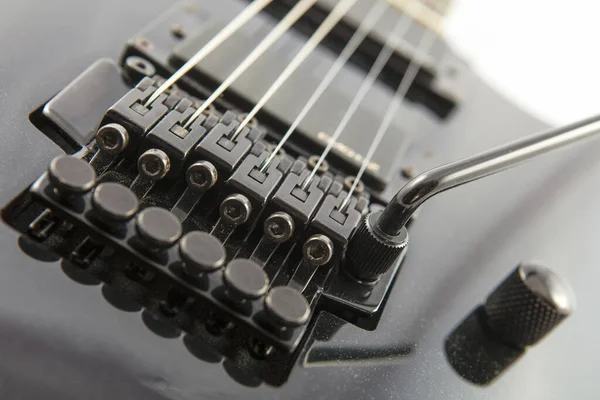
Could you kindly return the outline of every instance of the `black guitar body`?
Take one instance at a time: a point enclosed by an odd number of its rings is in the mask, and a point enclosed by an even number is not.
[[[370,319],[344,314],[330,302],[315,311],[292,355],[254,371],[241,360],[222,355],[206,344],[196,345],[193,337],[157,319],[128,298],[120,298],[101,277],[84,274],[67,261],[45,250],[11,227],[10,215],[0,228],[0,395],[4,399],[223,399],[227,398],[402,399],[536,399],[595,398],[599,327],[597,315],[600,249],[598,245],[600,161],[597,141],[549,154],[522,166],[447,193],[427,203],[410,226],[410,242],[399,273],[388,276],[390,288],[383,291]],[[42,1],[6,0],[0,18],[0,204],[16,207],[13,199],[40,177],[55,156],[81,151],[81,146],[50,123],[42,107],[97,59],[110,58],[121,68],[128,56],[136,55],[151,61],[164,78],[206,42],[209,33],[246,5],[242,0],[213,1],[199,0],[184,4],[158,0]],[[462,63],[453,74],[457,89],[455,104],[422,90],[403,104],[389,138],[375,157],[381,173],[364,176],[374,203],[385,204],[411,175],[546,128],[545,124],[498,94]],[[520,262],[539,261],[570,281],[578,298],[578,310],[551,335],[526,353],[490,385],[481,386],[463,378],[451,367],[444,345],[448,336]],[[356,62],[344,68],[346,79],[333,85],[334,95],[320,105],[285,150],[298,157],[321,153],[324,144],[315,128],[321,120],[330,135],[366,70]],[[366,152],[394,90],[381,80],[354,123],[340,140],[355,156],[338,147],[330,162],[337,173],[357,170],[347,160]],[[315,77],[322,76],[334,54],[325,45],[274,102],[276,106],[257,118],[268,127],[273,143],[284,133],[288,118],[300,109],[287,99],[305,100],[317,80],[300,87],[312,67]],[[252,83],[264,91],[293,52],[285,46],[307,38],[301,30],[289,31],[278,51],[286,53],[270,73],[264,65],[240,90],[253,91]],[[219,77],[216,60],[211,73],[191,75],[199,83],[196,96],[207,95],[242,56],[219,60],[227,66]],[[234,107],[247,113],[255,99],[238,92],[226,95],[219,107]],[[121,82],[106,90],[124,95],[137,81],[128,69],[133,84]],[[233,53],[247,44],[237,42],[227,48]],[[276,8],[260,18],[275,20]],[[253,32],[269,32],[266,27],[255,24]],[[186,31],[182,36],[173,25],[177,23]],[[182,82],[183,90],[195,90]]]

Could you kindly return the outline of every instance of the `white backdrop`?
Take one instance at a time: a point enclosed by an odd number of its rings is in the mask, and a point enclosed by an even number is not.
[[[529,111],[551,123],[564,123],[595,114],[600,114],[600,21],[600,3],[596,0],[455,0],[446,28],[446,35],[457,51],[465,57],[474,69],[497,89]]]

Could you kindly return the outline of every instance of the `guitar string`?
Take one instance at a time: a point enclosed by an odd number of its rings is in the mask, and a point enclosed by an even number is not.
[[[271,151],[269,156],[261,165],[260,172],[264,173],[270,164],[275,158],[283,146],[296,129],[333,81],[344,66],[379,20],[388,6],[387,0],[379,0],[377,4],[371,9],[348,42],[316,89],[284,135],[282,137],[275,148]]]
[[[186,74],[207,56],[211,53],[255,16],[274,0],[254,0],[238,15],[221,30],[192,57],[181,67],[170,76],[149,98],[143,106],[148,107],[162,94]]]
[[[246,117],[235,132],[231,140],[236,137],[266,103],[285,82],[354,4],[358,0],[341,0],[319,27],[297,55]],[[189,119],[184,127],[187,128],[203,112],[276,41],[314,4],[317,0],[301,0],[280,22],[274,29],[215,91]],[[255,0],[156,90],[144,105],[149,105],[165,91],[269,4],[274,0]],[[364,38],[366,21],[374,25],[369,17],[379,14],[375,22],[386,8],[380,5],[372,9],[346,46],[336,61],[339,65],[334,64],[315,92],[297,118],[262,166],[261,171],[265,170],[294,130],[317,100]],[[349,192],[339,209],[344,210],[387,130],[396,112],[420,69],[420,66],[413,57],[399,86],[394,99],[388,109]],[[341,133],[355,112],[358,106],[391,56],[391,52],[386,58],[381,67],[373,77],[369,77],[386,47],[390,44],[388,40],[360,89],[321,156],[303,185],[303,191],[307,188]],[[431,44],[434,35],[430,32],[425,35],[417,50],[423,50],[425,40],[429,42],[427,49]],[[400,35],[402,37],[411,25],[408,25]],[[393,47],[397,47],[398,41],[394,39]],[[398,35],[392,33],[392,38]],[[356,44],[351,43],[355,39]]]
[[[427,30],[423,35],[417,47],[408,67],[386,112],[372,143],[367,152],[359,170],[349,191],[339,208],[343,212],[348,205],[352,195],[371,160],[375,152],[378,148],[400,106],[404,100],[421,67],[419,60],[419,55],[427,54],[433,45],[436,36],[434,32]]]
[[[284,70],[273,83],[240,124],[233,134],[230,140],[235,140],[237,137],[262,108],[281,87],[310,55],[319,44],[358,0],[341,0],[329,14],[312,35]]]
[[[239,65],[203,103],[188,119],[184,126],[187,130],[193,122],[205,111],[209,108],[212,103],[220,96],[259,58],[284,34],[315,4],[317,0],[299,0],[293,8],[288,13]]]
[[[312,169],[311,173],[307,177],[302,184],[301,189],[306,190],[319,169],[324,160],[351,119],[369,91],[374,84],[378,76],[396,49],[401,39],[408,30],[412,24],[412,20],[406,13],[397,22],[374,63],[353,99],[351,103],[335,131],[330,138],[326,147]]]

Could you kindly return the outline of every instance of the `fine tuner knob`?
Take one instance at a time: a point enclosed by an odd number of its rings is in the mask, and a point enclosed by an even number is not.
[[[538,342],[562,321],[575,310],[575,299],[569,285],[549,269],[541,266],[527,265],[520,265],[489,295],[484,305],[487,323],[491,330],[507,343],[520,348],[524,348]]]
[[[94,186],[96,182],[96,174],[94,170],[88,163],[81,159],[70,155],[62,155],[53,159],[50,164],[47,171],[49,179],[58,193],[62,195],[73,196],[83,195],[91,190]]]

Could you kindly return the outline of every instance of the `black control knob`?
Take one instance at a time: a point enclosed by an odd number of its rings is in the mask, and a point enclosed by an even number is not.
[[[179,239],[182,233],[182,228],[179,219],[169,211],[165,209],[157,207],[149,207],[140,212],[137,216],[136,221],[136,228],[138,235],[142,238],[145,243],[157,249],[165,249],[176,243]],[[147,249],[152,251],[152,248]]]
[[[125,222],[131,219],[137,213],[139,206],[139,200],[133,191],[127,187],[115,182],[105,182],[98,185],[95,189],[92,196],[92,204],[99,218],[111,222]]]
[[[230,299],[237,302],[244,302],[247,300],[255,300],[265,295],[269,287],[269,278],[260,265],[249,259],[234,259],[228,264],[223,273],[223,280],[227,289],[227,293]]]
[[[484,307],[489,327],[506,342],[518,347],[523,348],[535,344],[574,311],[575,305],[574,297],[568,284],[547,268],[541,266],[525,265],[520,265],[493,291],[486,301]]]
[[[310,316],[310,305],[302,293],[294,288],[287,286],[279,286],[271,289],[264,300],[265,308],[271,320],[278,326],[285,328],[291,328],[300,326],[306,323]]]
[[[530,265],[520,265],[507,276],[488,297],[484,304],[478,306],[457,325],[447,337],[445,343],[445,351],[449,363],[460,376],[477,385],[486,385],[491,383],[526,353],[528,347],[536,343],[574,311],[575,305],[574,297],[567,283],[545,267]]]
[[[179,242],[179,252],[184,264],[184,268],[187,274],[194,276],[198,276],[205,273],[213,272],[219,269],[224,265],[226,258],[225,248],[219,239],[209,233],[201,231],[192,231],[185,235]]]
[[[359,280],[365,282],[372,282],[377,281],[379,277],[390,269],[396,262],[408,243],[408,233],[405,227],[397,236],[389,235],[377,228],[377,221],[381,214],[381,210],[380,212],[371,213],[364,217],[351,240],[346,251],[347,259],[347,271],[353,276]]]
[[[55,188],[60,194],[70,196],[75,196],[84,194],[90,191],[94,186],[96,182],[96,175],[94,170],[88,163],[81,159],[68,155],[63,155],[57,157],[52,160],[47,170],[49,179]]]

